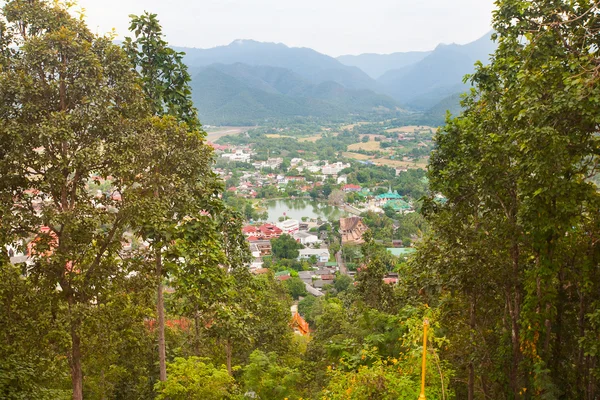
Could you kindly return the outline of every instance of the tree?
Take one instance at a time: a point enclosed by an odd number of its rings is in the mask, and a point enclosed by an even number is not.
[[[284,282],[285,287],[292,298],[296,300],[300,297],[304,297],[308,294],[304,283],[301,278],[297,277],[292,277]]]
[[[193,357],[185,358],[177,357],[173,362],[168,364],[168,380],[156,383],[156,390],[158,393],[157,399],[183,400],[192,398],[199,399],[215,400],[236,398],[238,390],[234,378],[230,376],[225,368],[217,368],[205,358]]]
[[[157,202],[162,204],[162,214],[148,215],[149,219],[143,222],[144,228],[141,233],[152,241],[158,280],[157,291],[158,338],[160,376],[162,381],[166,379],[166,347],[164,335],[164,309],[162,287],[162,278],[165,273],[162,263],[162,250],[169,245],[169,237],[175,227],[173,217],[194,202],[205,203],[198,195],[199,181],[205,186],[204,199],[213,195],[218,188],[215,175],[211,172],[209,162],[212,158],[209,148],[199,141],[204,135],[200,128],[196,110],[191,100],[190,78],[186,66],[182,61],[183,53],[179,53],[170,48],[163,38],[162,30],[156,15],[147,12],[140,16],[131,15],[130,31],[134,32],[136,39],[126,38],[123,46],[131,61],[134,71],[138,72],[144,92],[150,104],[152,113],[157,116],[171,116],[178,122],[185,124],[190,133],[189,140],[183,142],[189,146],[182,148],[171,148],[172,154],[152,154],[154,180],[148,182]],[[188,170],[184,160],[174,154],[176,152],[185,157],[195,168]],[[168,131],[177,127],[166,125],[164,131],[168,137],[172,134]],[[154,148],[159,152],[165,152],[159,147]],[[167,137],[165,143],[170,143],[171,138]]]
[[[248,365],[245,367],[242,379],[247,390],[255,393],[258,399],[296,398],[297,394],[296,388],[300,375],[298,371],[282,364],[278,355],[274,352],[264,353],[258,349],[251,353]]]
[[[459,393],[470,400],[483,391],[492,397],[507,396],[514,398],[593,398],[598,392],[596,373],[597,352],[586,353],[592,344],[585,339],[598,334],[597,326],[591,322],[598,305],[594,299],[600,284],[597,266],[597,233],[599,191],[590,178],[595,175],[598,161],[598,70],[597,29],[588,29],[597,24],[598,4],[585,1],[498,1],[494,21],[498,47],[489,66],[479,64],[470,79],[475,88],[463,101],[464,113],[453,119],[435,136],[436,148],[432,155],[429,174],[432,189],[446,196],[445,204],[431,198],[424,207],[434,232],[420,255],[418,286],[429,300],[444,305],[447,324],[457,331],[468,329],[469,336],[456,335],[451,356],[464,373]],[[491,364],[489,356],[492,347],[496,356]]]
[[[3,16],[6,20],[0,45],[1,62],[0,77],[0,138],[0,173],[3,177],[0,189],[3,213],[0,218],[4,239],[33,239],[29,248],[34,264],[28,272],[39,287],[56,289],[47,300],[59,303],[60,314],[68,323],[68,354],[74,399],[82,399],[83,393],[81,325],[92,303],[119,271],[119,253],[125,229],[129,224],[138,199],[134,192],[136,177],[145,166],[132,163],[132,155],[138,151],[143,131],[153,124],[148,118],[146,102],[124,52],[107,37],[96,37],[87,29],[82,21],[72,18],[67,10],[57,3],[10,1],[3,7]],[[87,187],[94,180],[104,180],[109,178],[112,193],[92,194]]]
[[[335,280],[334,281],[334,287],[338,293],[343,292],[347,290],[351,287],[353,281],[351,277],[350,276],[341,274],[341,275],[336,276]]]
[[[292,237],[286,234],[282,234],[279,238],[271,240],[272,248],[273,255],[278,258],[283,259],[294,259],[298,258],[299,254],[298,250],[304,247],[299,243]]]

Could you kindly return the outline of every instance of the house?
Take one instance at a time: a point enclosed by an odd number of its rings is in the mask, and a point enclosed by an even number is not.
[[[247,237],[258,237],[260,233],[259,229],[257,227],[249,225],[250,226],[244,226],[242,229],[242,233]]]
[[[277,227],[284,233],[289,235],[293,235],[295,233],[299,231],[299,220],[289,219],[277,224]]]
[[[347,175],[340,175],[337,179],[337,184],[347,184]]]
[[[280,228],[272,224],[264,224],[259,227],[260,233],[259,237],[263,239],[268,240],[276,238],[278,238],[283,232]]]
[[[361,186],[353,184],[347,184],[342,187],[342,191],[347,192],[345,193],[354,192],[360,192],[362,188],[361,187]]]
[[[321,262],[325,263],[329,260],[330,256],[328,249],[313,249],[307,248],[299,250],[299,255],[298,260],[307,260],[311,258],[311,256],[315,256],[317,258],[317,262]]]
[[[323,175],[336,175],[340,173],[343,170],[350,167],[350,164],[345,164],[341,162],[337,162],[332,164],[328,164],[322,167],[321,171]]]
[[[321,242],[317,236],[311,233],[304,231],[299,231],[295,233],[294,232],[293,238],[303,245],[305,246],[317,244],[321,243]]]
[[[362,237],[364,232],[368,229],[362,218],[354,216],[355,217],[343,218],[340,219],[340,231],[342,238],[342,244],[348,244],[346,243],[357,244],[361,244],[365,242]]]

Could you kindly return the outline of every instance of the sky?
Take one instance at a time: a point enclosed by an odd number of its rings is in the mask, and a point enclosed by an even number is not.
[[[128,15],[148,11],[157,14],[168,42],[175,46],[207,48],[228,44],[237,39],[253,39],[258,41],[283,43],[291,47],[308,47],[331,56],[337,56],[345,54],[384,53],[431,50],[440,43],[453,43],[464,44],[476,40],[491,30],[491,20],[494,0],[146,0],[79,0],[78,5],[83,8],[90,29],[95,33],[104,34],[114,28],[119,38],[128,35]]]

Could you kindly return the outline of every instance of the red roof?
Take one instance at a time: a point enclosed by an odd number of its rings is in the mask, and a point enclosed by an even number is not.
[[[228,187],[228,191],[236,191],[237,189],[237,188],[233,186],[229,188]]]
[[[254,226],[250,225],[242,227],[242,232],[245,233],[255,233],[259,230]]]
[[[361,186],[353,184],[348,184],[343,186],[342,190],[360,190],[361,188]]]

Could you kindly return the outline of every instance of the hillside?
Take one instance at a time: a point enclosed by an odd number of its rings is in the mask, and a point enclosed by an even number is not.
[[[431,51],[419,52],[400,52],[389,54],[379,54],[369,53],[357,55],[346,55],[338,57],[336,59],[345,65],[358,67],[374,79],[378,79],[386,72],[414,64],[420,61],[431,53]]]
[[[464,45],[440,45],[430,54],[417,63],[410,66],[388,71],[378,79],[381,91],[391,96],[402,104],[410,108],[418,110],[427,110],[450,95],[464,91],[468,86],[462,83],[463,76],[474,71],[474,63],[479,60],[485,62],[489,60],[489,54],[493,53],[495,45],[490,39],[490,33],[474,42]]]
[[[241,63],[253,66],[268,66],[284,68],[294,72],[302,77],[310,83],[317,84],[328,81],[334,81],[350,89],[376,89],[377,82],[357,67],[349,66],[343,64],[334,58],[317,52],[308,48],[299,48],[289,47],[280,43],[266,43],[249,40],[237,40],[227,45],[208,49],[186,48],[178,48],[177,50],[185,52],[184,62],[191,68],[211,65],[216,63],[225,64]]]
[[[381,108],[391,110],[398,108],[396,102],[389,97],[367,90],[350,90],[338,83],[331,81],[313,85],[292,71],[282,68],[263,66],[251,66],[238,63],[233,65],[216,64],[200,69],[192,78],[192,97],[203,123],[212,124],[253,125],[270,118],[281,118],[297,116],[324,118],[341,118],[351,113],[368,114]]]

